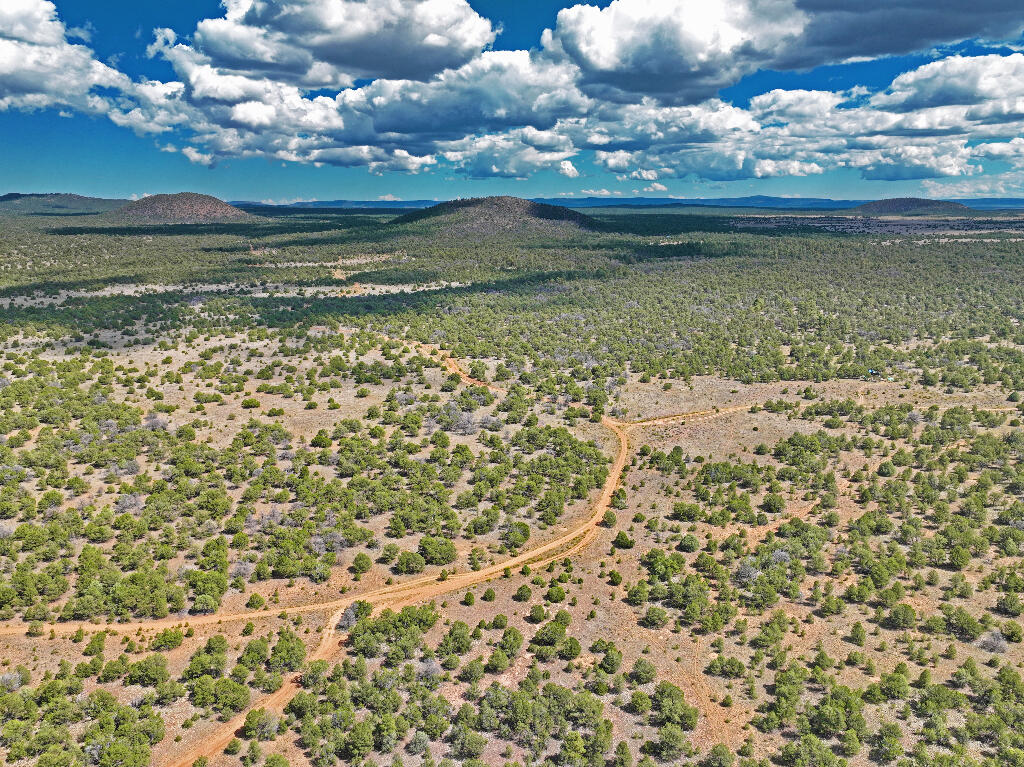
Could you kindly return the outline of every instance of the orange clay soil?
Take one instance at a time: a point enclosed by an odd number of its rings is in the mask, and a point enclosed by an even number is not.
[[[194,627],[312,612],[331,611],[316,648],[307,660],[328,660],[339,652],[341,643],[337,636],[337,626],[344,610],[357,601],[365,601],[377,608],[396,608],[429,600],[503,575],[505,570],[529,565],[540,568],[553,561],[576,554],[585,549],[597,538],[604,515],[618,486],[630,452],[628,433],[635,428],[665,424],[688,419],[706,419],[750,408],[745,405],[659,416],[631,422],[604,416],[600,422],[617,437],[618,449],[605,483],[589,517],[559,537],[480,570],[454,574],[441,581],[433,574],[356,595],[349,595],[336,599],[276,609],[248,610],[240,613],[193,616],[184,622],[180,617],[112,624],[118,631],[153,630],[184,625]],[[300,672],[289,676],[278,690],[261,698],[186,751],[170,754],[162,767],[189,767],[200,757],[211,757],[221,752],[234,737],[249,712],[259,707],[278,714],[300,688]],[[453,357],[433,345],[412,343],[418,352],[434,356],[439,355],[445,369],[458,375],[466,385],[484,386],[495,392],[504,391],[500,386],[471,377]],[[710,701],[711,691],[695,665],[690,671],[689,688],[698,692],[703,704],[701,714],[718,723],[724,713]],[[94,625],[70,622],[50,626],[55,633],[66,634]],[[0,636],[24,633],[24,626],[0,626]]]
[[[207,615],[190,621],[190,625],[217,623],[313,611],[334,610],[325,625],[319,644],[308,660],[329,660],[341,649],[336,628],[345,609],[357,601],[365,601],[376,607],[396,608],[429,600],[503,575],[505,570],[528,565],[542,567],[555,560],[571,556],[587,548],[597,537],[605,513],[618,486],[630,452],[628,434],[633,428],[695,418],[702,419],[750,408],[746,405],[722,409],[695,411],[626,422],[604,416],[600,422],[618,438],[618,449],[602,491],[593,504],[591,515],[570,531],[544,544],[479,570],[455,574],[442,581],[433,576],[426,576],[358,595],[351,595],[335,600],[276,610],[249,611],[231,615]],[[164,763],[164,767],[190,767],[200,756],[210,758],[221,752],[235,736],[250,711],[260,708],[278,714],[300,688],[300,672],[288,677],[280,689],[260,699],[227,721],[187,751],[174,755]],[[694,658],[689,687],[698,691],[703,702],[701,714],[718,723],[724,718],[722,710],[710,701],[711,692]],[[460,376],[464,383],[484,386],[493,391],[503,391],[499,386],[471,378],[454,358],[427,344],[414,344],[420,352],[442,353],[444,368]],[[118,629],[131,630],[137,626],[155,628],[162,621],[149,621],[137,624],[118,624]],[[164,620],[169,626],[181,621]]]
[[[618,450],[600,495],[594,502],[591,515],[575,528],[544,544],[482,569],[453,575],[442,581],[433,576],[426,576],[359,595],[352,595],[335,600],[276,610],[249,611],[232,615],[210,615],[191,621],[191,625],[276,616],[283,612],[294,613],[334,609],[323,630],[319,645],[308,660],[331,659],[340,650],[340,643],[336,638],[336,627],[345,609],[355,601],[365,601],[376,607],[398,608],[454,592],[502,575],[504,570],[527,565],[542,567],[555,560],[571,556],[587,548],[597,537],[604,514],[619,483],[630,452],[628,434],[633,428],[691,418],[707,418],[749,408],[749,405],[717,410],[693,411],[634,422],[624,422],[605,416],[600,422],[618,438]],[[260,708],[278,714],[300,688],[300,672],[288,678],[279,690],[260,699],[225,723],[186,752],[176,755],[166,762],[164,767],[189,767],[199,757],[211,757],[221,752],[234,737],[250,711]],[[701,714],[717,722],[724,719],[724,712],[711,701],[712,694],[694,657],[689,688],[695,689],[706,702]],[[154,627],[161,621],[149,621],[138,624],[118,624],[118,628],[129,630],[137,626]],[[445,366],[472,382],[456,364],[450,365]]]

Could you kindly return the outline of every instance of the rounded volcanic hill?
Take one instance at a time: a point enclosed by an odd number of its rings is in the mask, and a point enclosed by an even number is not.
[[[455,200],[405,214],[393,219],[391,223],[399,225],[426,222],[433,224],[439,233],[460,237],[485,237],[507,235],[527,235],[568,236],[597,228],[597,222],[592,218],[569,208],[541,203],[510,196],[496,196]]]
[[[869,216],[966,216],[975,214],[972,209],[960,203],[920,198],[894,198],[874,201],[849,209],[849,213],[854,215]]]
[[[198,193],[184,192],[173,194],[156,194],[131,202],[112,212],[109,217],[119,222],[145,224],[196,224],[244,222],[254,219],[251,215],[212,196]]]

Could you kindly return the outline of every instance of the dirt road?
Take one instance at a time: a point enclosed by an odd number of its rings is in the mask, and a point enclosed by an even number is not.
[[[368,601],[375,609],[394,608],[427,601],[502,576],[506,569],[512,570],[527,565],[537,568],[584,550],[598,537],[604,515],[619,484],[630,453],[629,432],[637,428],[671,423],[694,418],[704,419],[745,409],[748,405],[720,409],[696,411],[653,417],[631,422],[604,416],[600,423],[615,435],[618,445],[608,476],[599,495],[592,503],[590,515],[572,529],[547,542],[476,571],[459,572],[441,580],[432,574],[359,594],[346,595],[337,599],[275,609],[249,610],[240,613],[191,616],[185,621],[180,616],[114,624],[109,627],[123,634],[140,630],[149,631],[186,624],[194,628],[311,612],[329,612],[319,643],[307,660],[331,659],[341,650],[337,627],[343,612],[356,601]],[[186,750],[161,749],[166,756],[161,767],[189,767],[200,757],[212,757],[222,752],[244,722],[248,712],[260,708],[279,714],[300,688],[300,673],[289,675],[279,690],[259,698],[248,707]],[[468,385],[484,386],[495,392],[505,391],[495,384],[473,378],[446,352],[429,344],[408,344],[420,352],[439,359],[445,369],[458,375]],[[96,630],[100,625],[84,622],[57,623],[49,627],[57,634],[71,634],[79,629]],[[0,626],[0,635],[22,634],[26,626]],[[706,685],[698,668],[696,685]]]
[[[433,576],[423,577],[358,595],[347,596],[341,599],[273,611],[259,611],[227,616],[207,616],[211,621],[246,620],[259,616],[333,609],[318,646],[308,660],[330,659],[341,649],[336,627],[345,609],[356,600],[368,602],[376,608],[396,608],[426,601],[502,576],[506,569],[515,569],[527,564],[533,567],[542,567],[555,560],[574,555],[585,549],[598,537],[603,517],[619,484],[630,453],[629,432],[636,428],[694,418],[708,418],[748,408],[737,406],[718,410],[693,411],[630,422],[604,417],[601,423],[617,437],[618,447],[605,484],[591,508],[591,514],[576,527],[551,541],[479,570],[455,574],[442,581]],[[279,714],[300,688],[298,673],[290,676],[279,690],[258,700],[187,751],[175,755],[164,763],[164,767],[189,767],[200,756],[211,757],[221,752],[242,725],[248,712],[259,708]],[[698,668],[693,674],[694,686],[710,698],[711,692]],[[701,710],[717,719],[721,718],[716,706],[714,711]],[[449,366],[445,367],[468,378],[458,366]]]

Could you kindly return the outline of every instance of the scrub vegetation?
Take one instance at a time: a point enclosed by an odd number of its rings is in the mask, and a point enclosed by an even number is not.
[[[1020,399],[1024,386],[1024,249],[1011,229],[918,238],[783,225],[754,230],[730,213],[588,211],[588,217],[503,198],[443,206],[429,214],[257,208],[235,222],[171,224],[83,210],[0,215],[0,753],[7,764],[185,767],[210,765],[644,767],[665,764],[735,767],[866,765],[990,767],[1023,763],[1024,443]]]

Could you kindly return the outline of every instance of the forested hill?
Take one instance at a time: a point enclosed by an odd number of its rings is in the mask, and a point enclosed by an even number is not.
[[[66,193],[8,193],[0,196],[0,213],[37,216],[88,215],[113,210],[125,204],[127,200],[98,198]]]
[[[917,216],[924,215],[952,215],[957,216],[972,215],[973,211],[965,205],[954,202],[917,198],[894,198],[874,201],[854,207],[849,212],[858,215],[870,216],[891,215]]]
[[[119,221],[134,223],[210,223],[243,221],[251,218],[251,214],[245,212],[209,195],[185,192],[174,194],[161,194],[148,196],[130,203],[111,213],[110,217]]]
[[[436,225],[440,232],[453,235],[478,236],[537,233],[557,235],[576,233],[598,228],[597,222],[588,216],[565,207],[545,204],[514,197],[502,196],[450,201],[399,216],[392,223],[398,225],[418,223],[426,221]]]

